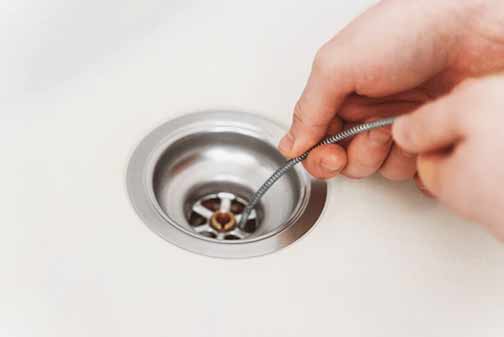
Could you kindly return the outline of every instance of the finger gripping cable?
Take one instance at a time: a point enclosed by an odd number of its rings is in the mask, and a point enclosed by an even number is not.
[[[293,167],[306,159],[312,150],[322,145],[333,144],[337,143],[340,141],[363,132],[393,124],[394,120],[394,117],[390,117],[369,122],[357,125],[324,139],[299,156],[289,160],[282,166],[275,171],[253,195],[243,212],[240,221],[239,226],[243,228],[251,212],[256,206],[265,193],[284,175]]]

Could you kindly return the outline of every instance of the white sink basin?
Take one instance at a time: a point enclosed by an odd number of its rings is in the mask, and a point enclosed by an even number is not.
[[[411,183],[390,183],[378,178],[361,181],[335,179],[329,183],[328,205],[318,224],[300,241],[276,253],[248,260],[225,260],[203,257],[180,249],[152,234],[136,215],[128,200],[125,184],[126,167],[134,147],[150,130],[179,114],[206,109],[227,109],[251,111],[283,124],[289,123],[292,106],[304,85],[316,48],[373,1],[160,1],[5,0],[0,9],[0,151],[2,158],[0,185],[0,336],[26,337],[85,336],[386,336],[482,336],[497,337],[504,336],[504,248],[477,226],[458,219],[416,191]]]

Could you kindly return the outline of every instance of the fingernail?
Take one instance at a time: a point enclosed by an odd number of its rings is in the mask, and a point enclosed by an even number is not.
[[[341,165],[338,164],[327,160],[321,159],[320,164],[320,165],[324,170],[329,172],[332,173],[336,173],[340,171],[341,169]]]
[[[285,135],[282,139],[279,144],[279,149],[282,153],[286,154],[290,153],[293,147],[295,141],[293,136],[289,131],[289,133]]]
[[[377,145],[383,145],[391,141],[392,137],[390,129],[386,128],[381,128],[379,129],[371,130],[369,133],[369,137],[371,141]]]

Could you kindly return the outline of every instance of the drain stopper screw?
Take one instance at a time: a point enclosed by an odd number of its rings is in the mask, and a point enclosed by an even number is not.
[[[218,211],[220,212],[215,212],[212,216],[210,220],[210,225],[216,230],[220,232],[226,232],[232,230],[236,225],[236,221],[235,217],[232,213],[228,212],[224,212]]]

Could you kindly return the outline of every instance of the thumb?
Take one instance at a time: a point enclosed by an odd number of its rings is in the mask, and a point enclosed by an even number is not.
[[[417,159],[417,166],[418,174],[424,186],[431,194],[445,202],[449,199],[447,195],[456,187],[458,178],[458,172],[457,167],[459,167],[457,162],[458,158],[454,157],[451,153],[436,152],[422,155],[419,155]]]

